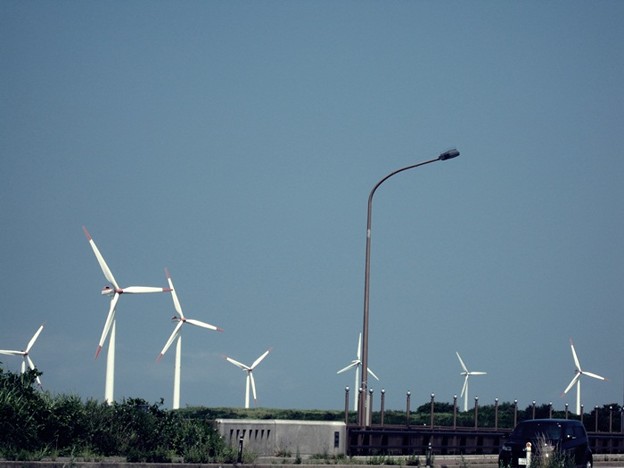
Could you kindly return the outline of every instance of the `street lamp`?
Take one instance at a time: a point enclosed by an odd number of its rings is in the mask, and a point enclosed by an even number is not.
[[[368,199],[367,220],[366,243],[365,275],[364,296],[363,330],[362,333],[361,386],[364,395],[367,395],[368,344],[369,301],[370,279],[370,260],[371,238],[372,206],[373,197],[376,191],[381,184],[391,177],[401,172],[438,161],[443,161],[457,157],[461,153],[456,149],[452,149],[442,153],[436,158],[398,169],[384,177],[375,184],[370,193]],[[364,426],[366,422],[367,406],[366,398],[358,400],[358,426]]]

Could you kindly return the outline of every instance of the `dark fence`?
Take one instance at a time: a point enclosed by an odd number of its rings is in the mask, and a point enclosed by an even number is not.
[[[358,426],[347,426],[348,455],[353,456],[395,455],[412,456],[426,456],[429,450],[434,454],[445,455],[478,455],[497,454],[506,436],[512,430],[508,429],[494,430],[490,428],[467,428],[390,426],[362,428]],[[594,454],[619,454],[624,453],[624,433],[604,433],[588,432],[591,447]]]
[[[522,420],[542,418],[580,419],[587,430],[592,450],[595,454],[624,454],[624,408],[617,404],[605,405],[601,408],[596,405],[589,414],[580,405],[580,415],[571,415],[567,403],[563,411],[556,411],[551,403],[539,405],[534,401],[523,410],[519,408],[518,401],[502,403],[496,398],[493,405],[480,406],[478,396],[474,400],[474,407],[469,411],[459,411],[457,395],[453,397],[453,404],[435,401],[435,395],[431,393],[429,402],[418,407],[415,412],[411,412],[411,394],[407,391],[405,411],[385,411],[385,390],[380,392],[380,411],[373,411],[373,390],[364,396],[360,391],[359,399],[366,397],[367,424],[365,428],[354,423],[356,414],[349,413],[349,387],[345,391],[345,421],[347,425],[347,451],[350,456],[389,455],[426,455],[432,453],[443,455],[478,455],[497,454],[506,435]]]

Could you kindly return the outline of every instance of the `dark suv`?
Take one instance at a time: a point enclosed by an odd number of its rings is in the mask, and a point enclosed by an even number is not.
[[[499,466],[511,467],[526,466],[527,462],[526,453],[527,443],[531,442],[531,466],[553,466],[547,461],[551,458],[561,462],[561,466],[573,466],[591,468],[593,464],[592,452],[589,446],[587,434],[583,425],[577,420],[555,419],[535,419],[520,422],[505,440],[499,454]]]

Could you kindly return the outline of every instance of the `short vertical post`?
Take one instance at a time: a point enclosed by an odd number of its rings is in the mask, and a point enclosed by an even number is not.
[[[358,410],[358,420],[362,419],[360,420],[362,421],[358,421],[358,424],[361,424],[365,425],[366,423],[366,415],[364,414],[360,414]],[[362,401],[363,396],[366,397],[363,394],[363,390],[361,386],[358,390],[358,406],[360,406]]]
[[[569,414],[569,406],[567,402],[565,405],[565,418],[567,421]]]
[[[373,421],[373,391],[374,391],[371,387],[369,390],[369,403],[368,408],[369,406],[368,425],[372,427]]]
[[[474,417],[474,428],[477,429],[478,427],[478,396],[475,396],[475,400]]]
[[[409,427],[410,425],[410,401],[411,393],[408,391],[406,395],[406,426]]]
[[[242,463],[243,457],[243,447],[244,437],[242,434],[239,439],[238,448],[237,464],[238,463]]]
[[[514,400],[514,428],[517,424],[517,417],[518,401],[516,400]]]
[[[534,399],[532,402],[532,419],[535,419],[536,413],[536,402]]]
[[[430,428],[433,429],[434,423],[434,402],[435,394],[433,393],[431,393],[430,410]]]
[[[426,467],[432,467],[433,465],[433,451],[431,442],[429,442],[427,447],[426,456]]]
[[[495,398],[495,431],[499,430],[498,429],[498,405],[499,399],[497,398]]]
[[[553,405],[552,402],[549,402],[549,419],[553,419],[552,418]]]
[[[348,425],[349,421],[349,386],[345,387],[345,407],[344,405],[345,411],[345,424]]]
[[[613,432],[612,431],[612,425],[613,407],[611,406],[609,406],[609,433]]]
[[[598,432],[598,405],[596,405],[595,408],[595,432]]]
[[[457,426],[457,395],[454,395],[453,400],[453,430],[455,430]]]
[[[380,419],[380,423],[382,427],[384,424],[385,403],[385,390],[383,387],[381,390],[381,401],[380,414],[381,412]]]

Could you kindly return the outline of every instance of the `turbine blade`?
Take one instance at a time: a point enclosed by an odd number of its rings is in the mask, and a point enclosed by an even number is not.
[[[28,367],[29,367],[33,370],[35,370],[35,364],[30,358],[30,356],[26,355],[27,356],[23,356],[28,360]],[[41,380],[38,375],[36,378],[38,385],[41,386]]]
[[[179,314],[181,318],[185,318],[179,301],[170,275],[168,269],[165,268],[165,270],[169,286],[170,287],[173,301],[175,310]]]
[[[198,320],[192,319],[186,319],[186,322],[193,325],[204,328],[217,331],[223,331],[222,329],[218,327]]]
[[[362,360],[361,359],[362,338],[362,335],[360,332],[358,340],[358,345],[356,355],[358,361]]]
[[[367,368],[368,373],[372,376],[377,380],[379,381],[379,379],[370,368]]]
[[[28,364],[31,370],[35,370],[35,366],[31,358],[27,355],[24,356],[28,363]],[[42,385],[39,376],[37,376],[36,379],[37,383],[41,386]]]
[[[25,350],[26,353],[28,353],[36,341],[39,335],[45,326],[41,325],[29,342]]]
[[[154,293],[169,292],[169,288],[156,287],[140,286],[131,286],[122,289],[123,293],[131,294]]]
[[[83,230],[90,244],[98,262],[106,279],[116,288],[114,289],[120,289],[111,271],[106,263],[104,259],[90,235],[85,226],[83,226]]]
[[[568,393],[568,392],[574,385],[579,379],[581,375],[580,373],[576,373],[575,375],[569,384],[566,388],[563,393],[564,395]]]
[[[258,357],[250,367],[252,370],[268,355],[271,350],[272,349],[269,349],[263,353],[260,357]]]
[[[458,352],[456,352],[456,354],[458,358],[461,365],[461,366],[465,372],[468,372],[468,370],[466,366]]]
[[[27,362],[29,367],[31,370],[35,370],[35,366],[31,358],[27,355],[25,355],[24,358]]]
[[[570,344],[573,357],[575,364],[577,370],[581,371],[581,368],[579,360],[573,344],[572,338],[570,338]]]
[[[338,371],[337,374],[339,374],[348,370],[360,364],[358,361],[353,361],[353,362],[344,368]]]
[[[596,374],[590,372],[584,371],[583,370],[583,375],[586,375],[593,378],[601,380],[607,380],[606,378]]]
[[[252,392],[254,401],[258,400],[257,399],[255,382],[252,371],[250,370],[248,374],[251,384]]]
[[[250,370],[250,369],[247,365],[243,364],[238,361],[237,361],[232,358],[226,356],[226,360],[238,367],[246,371]]]
[[[469,375],[486,375],[487,373],[488,372],[475,371],[471,371],[473,372],[468,372]]]
[[[464,397],[463,396],[467,388],[468,382],[468,380],[469,374],[466,374],[464,380],[463,386],[460,395],[460,397]]]
[[[120,295],[116,291],[111,301],[109,311],[101,336],[100,340],[98,344],[98,349],[96,353],[96,358],[97,358],[109,332],[115,317],[115,308]]]
[[[177,337],[179,334],[180,330],[184,323],[184,322],[180,321],[176,326],[170,336],[160,353],[158,360],[163,356]]]
[[[23,351],[11,350],[0,350],[0,354],[7,355],[14,355],[12,356],[22,355],[22,357],[25,353]]]

